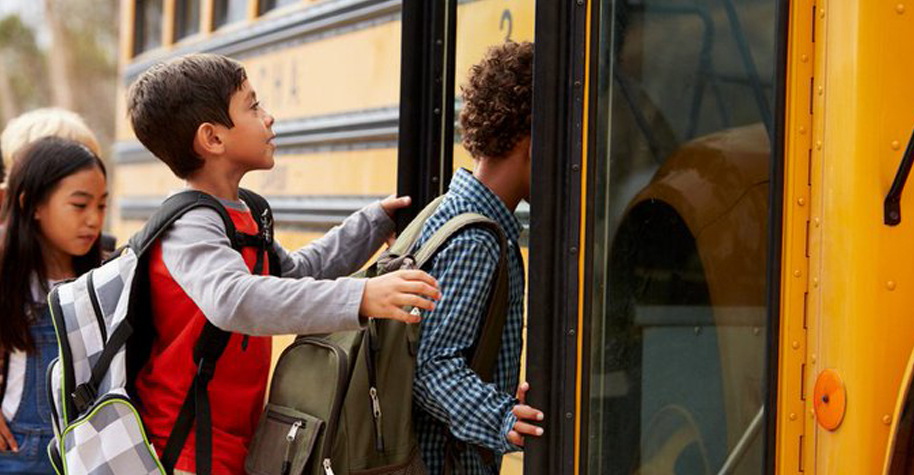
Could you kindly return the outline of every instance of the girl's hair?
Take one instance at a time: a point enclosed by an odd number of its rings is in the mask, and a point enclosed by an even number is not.
[[[63,179],[78,172],[96,167],[106,174],[104,164],[95,154],[82,144],[69,140],[53,137],[40,139],[24,149],[13,165],[10,175],[1,218],[5,228],[0,249],[0,348],[7,351],[18,350],[33,351],[34,345],[29,329],[29,316],[38,304],[33,296],[32,284],[36,279],[43,292],[47,293],[47,275],[41,247],[40,228],[34,217],[38,206],[46,202]],[[73,262],[75,274],[79,275],[99,265],[101,261],[100,243],[98,239],[86,255],[75,257]]]

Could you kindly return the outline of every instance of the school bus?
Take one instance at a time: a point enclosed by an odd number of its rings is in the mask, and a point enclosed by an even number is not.
[[[455,166],[470,166],[454,127],[456,87],[487,46],[507,39],[536,40],[533,145],[533,188],[529,213],[526,378],[533,385],[528,401],[546,412],[544,437],[528,441],[523,459],[509,457],[503,472],[535,474],[913,473],[914,467],[914,234],[911,197],[902,192],[914,158],[914,74],[914,4],[876,0],[411,0],[229,1],[124,0],[122,6],[122,87],[154,62],[189,51],[213,51],[240,58],[277,121],[277,167],[244,183],[268,195],[276,210],[279,239],[288,247],[300,246],[362,204],[394,190],[414,196],[417,207],[444,191]],[[178,183],[137,144],[124,120],[120,120],[115,157],[116,232],[124,239]]]

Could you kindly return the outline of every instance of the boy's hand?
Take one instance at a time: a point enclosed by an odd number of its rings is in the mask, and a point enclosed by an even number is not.
[[[439,299],[440,295],[437,282],[425,272],[420,270],[401,270],[370,279],[366,282],[360,307],[360,314],[370,317],[392,319],[410,323],[416,323],[420,321],[419,315],[408,313],[402,309],[405,305],[428,310],[434,310],[434,302],[428,299]]]
[[[4,418],[0,415],[0,452],[6,452],[10,451],[18,453],[19,447]]]
[[[382,200],[380,204],[382,208],[391,219],[395,219],[395,214],[397,210],[407,207],[411,204],[411,196],[405,196],[397,197],[393,194]],[[387,239],[387,243],[388,247],[393,246],[396,240],[395,232],[391,234]]]
[[[380,202],[382,208],[392,220],[395,216],[395,212],[402,208],[408,207],[411,203],[411,196],[405,196],[397,197],[392,194]]]
[[[518,419],[513,428],[507,435],[507,440],[514,445],[524,447],[524,437],[528,435],[537,437],[541,436],[544,432],[542,428],[523,421],[528,420],[543,421],[544,415],[541,411],[525,404],[525,397],[526,393],[529,389],[529,383],[523,382],[518,389],[517,398],[520,402],[520,404],[515,405],[512,411]]]

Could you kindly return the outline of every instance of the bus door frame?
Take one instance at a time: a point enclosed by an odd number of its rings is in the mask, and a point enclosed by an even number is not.
[[[536,4],[532,154],[531,201],[526,375],[531,385],[527,403],[545,412],[544,436],[526,439],[524,474],[575,474],[581,448],[576,443],[582,412],[578,408],[577,383],[579,332],[579,281],[581,241],[582,186],[584,182],[583,139],[585,89],[585,73],[588,11],[591,0],[564,1],[539,0]]]
[[[402,230],[426,204],[446,191],[453,170],[454,108],[457,0],[403,0],[402,11],[400,107],[399,116],[397,190],[399,195],[412,196],[412,206],[397,213],[397,231]]]

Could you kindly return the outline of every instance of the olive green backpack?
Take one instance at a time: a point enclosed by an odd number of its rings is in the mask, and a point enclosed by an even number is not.
[[[389,320],[371,319],[365,329],[324,335],[299,336],[279,357],[272,380],[268,402],[251,445],[246,464],[247,473],[254,475],[379,475],[383,474],[424,475],[427,471],[419,455],[412,419],[412,387],[419,336],[419,325]],[[462,214],[449,220],[418,249],[412,249],[426,220],[435,212],[443,197],[439,197],[422,210],[398,238],[395,244],[381,255],[378,260],[356,276],[371,277],[402,269],[422,268],[450,237],[468,227],[486,228],[497,236],[500,244],[500,257],[488,298],[487,312],[470,361],[471,368],[485,381],[491,382],[507,311],[508,296],[507,245],[505,235],[495,222],[478,214]],[[448,451],[460,445],[451,441]]]

